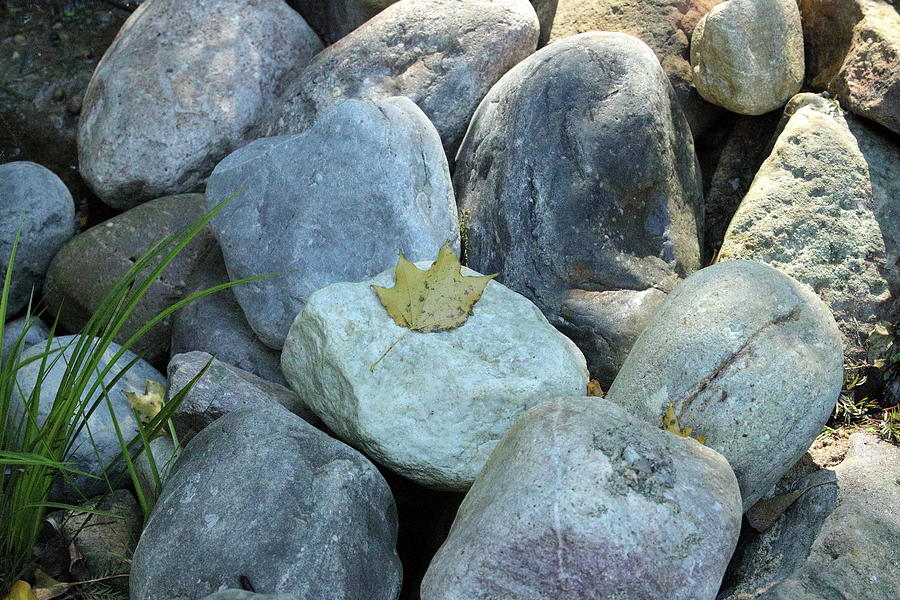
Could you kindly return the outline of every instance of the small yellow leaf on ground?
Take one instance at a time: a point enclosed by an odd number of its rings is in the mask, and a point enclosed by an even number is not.
[[[163,398],[166,390],[164,385],[156,381],[148,379],[146,385],[145,394],[141,395],[133,392],[125,391],[123,392],[128,400],[131,407],[139,413],[141,422],[145,424],[149,423],[161,411],[163,404]]]
[[[605,397],[605,394],[598,380],[590,380],[587,385],[587,393],[586,391],[588,397]]]
[[[9,593],[3,600],[38,600],[30,585],[26,581],[18,580],[12,586]]]
[[[661,429],[675,434],[681,437],[692,437],[702,444],[706,444],[707,436],[692,436],[693,429],[689,427],[682,428],[679,423],[673,403],[670,402],[668,409],[664,415],[662,421]]]

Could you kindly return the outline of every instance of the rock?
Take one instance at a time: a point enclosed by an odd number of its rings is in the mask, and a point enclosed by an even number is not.
[[[168,366],[169,385],[168,400],[172,399],[186,387],[207,367],[206,373],[190,388],[173,414],[172,419],[180,441],[184,444],[211,423],[225,414],[242,407],[270,404],[279,404],[312,424],[317,424],[318,420],[299,397],[292,390],[260,378],[248,372],[222,362],[203,352],[192,352],[174,356]]]
[[[135,549],[141,533],[143,518],[140,506],[132,494],[126,490],[114,490],[107,495],[95,498],[81,504],[85,509],[100,511],[107,514],[97,514],[86,512],[68,511],[60,524],[62,534],[76,547],[82,558],[74,561],[69,570],[78,582],[117,574],[128,574],[130,566],[129,557]],[[109,585],[127,590],[127,576],[107,580]]]
[[[0,80],[0,163],[16,160],[36,162],[50,169],[62,179],[75,198],[80,200],[88,190],[78,174],[76,139],[78,117],[67,110],[67,104],[73,99],[82,98],[97,62],[110,44],[129,13],[108,2],[74,2],[70,0],[7,0],[0,14],[0,65],[4,66]]]
[[[20,344],[20,351],[23,351],[30,347],[43,342],[48,339],[50,332],[49,328],[37,317],[27,318],[23,317],[16,320],[5,323],[2,340],[2,360],[6,360],[9,356],[15,344],[25,331],[25,335]],[[27,324],[28,330],[24,331]]]
[[[94,227],[74,238],[57,253],[50,265],[45,282],[44,297],[51,315],[59,312],[61,326],[69,331],[80,331],[99,307],[103,298],[112,288],[114,284],[152,245],[192,224],[203,215],[205,206],[203,195],[193,194],[161,198],[141,205]],[[154,283],[116,338],[121,344],[154,316],[183,298],[188,274],[192,271],[197,261],[215,242],[209,228],[205,228],[179,254]],[[135,346],[135,350],[154,362],[166,359],[171,336],[171,316],[147,332]]]
[[[128,19],[96,69],[85,94],[78,128],[78,153],[81,172],[99,198],[114,208],[124,209],[161,196],[193,191],[203,183],[217,162],[233,150],[254,139],[249,132],[290,79],[322,48],[321,43],[302,18],[282,2],[259,2],[255,0],[213,0],[185,5],[179,0],[147,0]]]
[[[840,335],[828,308],[806,286],[766,265],[744,260],[721,263],[702,270],[685,280],[670,294],[634,346],[606,398],[656,426],[672,402],[681,425],[707,437],[707,445],[727,458],[740,484],[745,511],[773,487],[783,473],[803,455],[830,416],[842,387],[843,371]]]
[[[240,589],[226,589],[206,596],[203,600],[298,600],[297,597],[291,594],[260,594]]]
[[[609,31],[626,33],[641,39],[654,51],[669,78],[690,125],[695,138],[701,135],[724,111],[705,101],[696,91],[692,83],[692,71],[689,59],[690,36],[701,17],[722,0],[603,0],[559,0],[559,5],[553,27],[551,42],[576,34],[597,31]]]
[[[886,259],[885,242],[875,213],[877,209],[867,164],[837,105],[814,94],[801,94],[792,99],[785,111],[787,122],[729,226],[718,260],[745,259],[766,263],[797,279],[814,290],[829,307],[845,337],[848,356],[855,359],[863,358],[865,341],[875,323],[884,317],[891,302],[889,287],[883,273]]]
[[[691,40],[690,60],[694,73],[693,81],[699,94],[708,101],[740,114],[759,115],[779,108],[801,89],[804,73],[803,32],[796,0],[728,0],[711,9],[697,24]]]
[[[172,321],[171,356],[196,351],[211,353],[226,363],[247,371],[274,383],[288,386],[280,370],[280,353],[262,343],[251,328],[231,289],[225,289],[192,302],[174,314]],[[221,251],[216,244],[198,263],[186,282],[185,297],[229,281]]]
[[[77,402],[87,410],[96,403],[98,407],[89,417],[86,425],[76,437],[66,458],[72,468],[93,475],[100,475],[122,451],[112,417],[102,398],[99,387],[89,398],[84,395]],[[127,443],[137,434],[137,426],[125,391],[144,395],[148,379],[166,385],[166,379],[146,361],[139,359],[107,392],[118,424]],[[80,336],[61,336],[54,339],[51,348],[56,351],[48,358],[40,387],[39,420],[42,424],[50,411],[67,369],[67,364],[76,365],[73,358],[80,344]],[[72,502],[108,491],[106,481],[81,475],[72,475],[64,480],[56,480],[51,489],[51,499],[64,502]],[[41,360],[36,360],[17,371],[17,388],[12,394],[10,424],[19,422],[27,399],[36,385],[41,369]],[[136,356],[132,351],[126,351],[103,378],[103,385],[107,386]],[[96,367],[103,371],[120,349],[117,344],[111,343]],[[23,353],[22,360],[43,354],[47,347],[42,344],[30,348]],[[123,469],[121,464],[111,468],[110,478],[114,482]],[[96,375],[92,375],[83,394],[88,393],[97,380]],[[86,348],[96,342],[82,342]]]
[[[394,280],[393,268],[366,282],[334,284],[313,294],[293,323],[282,354],[282,370],[293,388],[336,435],[379,463],[424,486],[443,490],[466,491],[496,444],[520,414],[538,402],[563,394],[583,394],[588,380],[584,359],[574,344],[552,328],[532,303],[496,282],[490,282],[467,322],[462,327],[441,333],[407,335],[372,369],[383,353],[408,330],[396,325],[371,289],[370,284],[392,287]],[[466,268],[463,275],[477,275]],[[429,268],[426,261],[419,268]]]
[[[130,597],[136,600],[199,598],[228,587],[240,588],[242,576],[260,593],[275,593],[320,600],[395,600],[400,589],[401,568],[395,549],[397,530],[396,510],[389,489],[375,467],[361,455],[278,406],[269,405],[237,410],[216,421],[195,437],[185,449],[165,487],[135,552],[131,574]]]
[[[291,82],[260,130],[262,135],[270,136],[299,133],[309,129],[319,117],[347,98],[379,100],[395,96],[406,96],[420,107],[437,128],[448,156],[452,159],[478,104],[493,84],[508,70],[534,51],[539,38],[539,25],[533,9],[526,0],[402,0],[389,7],[344,38],[341,43],[325,49]]]
[[[719,597],[724,600],[817,600],[830,597],[843,597],[858,600],[879,600],[894,597],[900,584],[900,568],[894,558],[894,551],[900,544],[900,518],[894,509],[900,502],[900,450],[870,434],[858,433],[850,437],[850,454],[835,470],[821,470],[794,482],[791,489],[802,490],[817,483],[788,508],[772,529],[762,534],[747,532],[729,570],[734,583]]]
[[[287,0],[298,10],[326,44],[333,44],[398,0]],[[549,38],[559,0],[530,0],[537,14],[540,24],[540,45],[545,45]]]
[[[59,178],[47,169],[34,163],[20,161],[0,165],[0,276],[5,276],[17,231],[20,237],[14,264],[7,309],[7,317],[14,315],[27,307],[30,300],[35,308],[40,298],[42,283],[53,256],[75,234],[74,205],[72,196]]]
[[[842,106],[856,114],[869,118],[900,134],[900,73],[896,67],[900,56],[900,18],[894,1],[876,0],[800,0],[807,60],[807,79],[813,89],[828,91],[840,100]]]
[[[422,586],[422,600],[471,600],[561,598],[600,598],[713,600],[740,532],[741,502],[734,474],[722,456],[691,439],[682,438],[637,421],[612,403],[602,399],[570,397],[548,401],[526,412],[499,444],[461,506],[449,536],[433,560]]]
[[[722,152],[712,172],[709,188],[705,195],[705,239],[707,246],[717,252],[721,246],[728,226],[742,200],[747,193],[760,167],[770,153],[781,115],[781,111],[774,111],[763,115],[738,117],[721,146]]]
[[[139,482],[151,503],[155,504],[159,496],[162,487],[168,478],[180,453],[180,449],[177,449],[169,436],[159,436],[150,441],[149,448],[140,453],[134,462],[136,474]],[[151,465],[150,458],[152,453],[153,465]],[[182,444],[185,440],[179,440]]]
[[[591,375],[609,384],[636,338],[677,280],[700,268],[699,236],[702,232],[702,190],[691,134],[666,77],[651,49],[635,38],[624,34],[594,32],[563,39],[535,53],[504,76],[481,103],[459,152],[454,181],[459,206],[466,223],[466,252],[469,267],[484,273],[499,273],[499,281],[534,301],[553,324],[577,343],[587,357]]]
[[[229,156],[214,169],[206,192],[210,207],[240,191],[238,196],[211,221],[232,280],[284,271],[288,273],[232,288],[254,332],[271,348],[280,348],[293,320],[311,293],[334,282],[365,280],[396,262],[398,249],[413,261],[434,257],[445,240],[458,244],[457,213],[447,163],[436,131],[422,112],[407,98],[396,98],[381,102],[346,100],[303,134],[258,140]]]

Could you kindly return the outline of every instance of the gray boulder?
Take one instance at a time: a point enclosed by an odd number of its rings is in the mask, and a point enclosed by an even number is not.
[[[51,314],[59,314],[59,325],[69,331],[80,331],[99,307],[104,297],[112,288],[115,282],[156,242],[185,228],[203,215],[205,207],[203,195],[192,194],[162,198],[146,203],[95,226],[74,238],[56,254],[48,270],[44,288],[44,298]],[[205,227],[179,254],[152,285],[116,338],[121,343],[125,341],[155,315],[183,298],[187,279],[198,261],[215,243],[211,230]],[[171,340],[171,315],[145,334],[134,347],[148,360],[165,362]]]
[[[594,32],[570,37],[551,44],[516,66],[495,85],[480,106],[460,150],[453,181],[465,223],[467,265],[483,273],[499,273],[499,281],[535,302],[553,324],[578,344],[586,356],[591,374],[606,384],[612,381],[635,339],[677,281],[700,267],[700,236],[702,232],[702,189],[692,138],[670,84],[651,49],[636,38],[623,34]]]
[[[843,368],[840,335],[829,309],[806,286],[766,265],[748,261],[730,261],[705,268],[684,281],[670,294],[636,343],[606,397],[651,424],[658,425],[671,402],[683,427],[692,427],[696,434],[707,436],[707,445],[727,458],[739,481],[745,510],[762,497],[805,452],[830,416],[842,386]]]
[[[151,440],[148,447],[141,452],[134,461],[135,470],[138,481],[150,502],[155,504],[161,490],[173,468],[181,449],[176,448],[171,438],[166,435],[162,435]]]
[[[848,356],[855,360],[864,358],[864,344],[875,323],[887,316],[892,301],[889,284],[885,277],[886,259],[885,239],[876,214],[880,208],[874,198],[868,165],[837,104],[814,94],[800,94],[791,100],[785,111],[785,124],[770,155],[763,164],[730,224],[717,260],[746,259],[766,263],[799,280],[817,293],[832,311],[845,338]]]
[[[466,491],[496,444],[521,413],[540,401],[560,395],[584,394],[587,379],[584,358],[574,345],[551,326],[531,302],[496,282],[490,282],[474,308],[474,314],[461,327],[440,333],[409,333],[378,362],[382,354],[407,331],[394,323],[369,284],[391,287],[395,282],[392,269],[367,282],[335,284],[313,294],[293,323],[282,354],[283,371],[294,389],[337,436],[399,474],[433,489]],[[478,275],[466,268],[463,275]],[[426,269],[430,263],[420,263],[419,268]]]
[[[319,117],[347,98],[378,100],[394,96],[406,96],[418,105],[435,125],[449,157],[453,157],[476,107],[493,84],[509,69],[534,51],[539,38],[539,23],[528,0],[402,0],[389,7],[344,38],[340,43],[325,49],[290,84],[261,128],[261,134],[268,136],[298,133],[310,128]]]
[[[172,415],[172,420],[180,441],[185,443],[211,423],[229,412],[243,407],[269,404],[279,404],[309,422],[317,425],[318,419],[292,390],[260,378],[248,372],[220,361],[203,352],[192,352],[174,356],[167,367],[170,384],[167,394],[169,401],[173,398],[206,368],[204,375],[189,389]]]
[[[172,320],[171,356],[189,352],[200,351],[215,355],[217,359],[277,384],[288,385],[280,370],[280,353],[262,343],[251,328],[231,289],[226,289],[195,300],[174,314]],[[230,281],[220,249],[215,245],[199,261],[186,282],[184,294],[187,296]]]
[[[180,0],[147,0],[129,17],[96,69],[85,94],[78,129],[78,155],[82,176],[106,204],[121,210],[160,196],[190,192],[202,184],[220,158],[253,139],[249,132],[289,80],[322,48],[321,43],[302,18],[282,2],[247,0],[212,0],[185,4]]]
[[[611,402],[602,399],[570,397],[548,401],[526,412],[499,444],[461,506],[448,538],[433,560],[422,584],[422,600],[534,600],[553,598],[656,600],[713,600],[740,532],[741,504],[736,478],[724,457],[691,439],[683,438],[638,421]]]
[[[408,98],[393,98],[383,102],[346,100],[303,134],[257,140],[223,160],[211,175],[207,191],[207,201],[211,207],[240,190],[240,194],[211,221],[232,280],[285,271],[280,275],[232,288],[250,325],[265,345],[280,349],[292,321],[312,292],[337,281],[358,281],[372,276],[396,262],[398,249],[412,260],[434,258],[444,241],[458,242],[457,212],[447,164],[437,133],[427,118]]]
[[[52,258],[75,233],[75,211],[73,199],[67,188],[59,178],[46,168],[31,162],[14,162],[0,165],[0,275],[5,276],[16,234],[20,230],[20,237],[14,264],[6,316],[15,315],[27,306],[30,300],[34,306],[39,301],[42,284]]]
[[[25,334],[20,346],[20,351],[24,351],[30,347],[42,343],[48,339],[50,332],[49,328],[39,318],[35,317],[28,318],[23,317],[12,321],[5,323],[2,341],[2,360],[6,360],[9,356],[15,344],[19,339],[24,330]],[[27,324],[27,332],[25,330]]]
[[[361,455],[278,406],[268,405],[234,411],[213,423],[192,440],[178,461],[147,524],[134,555],[129,596],[135,600],[197,599],[226,588],[240,588],[243,576],[258,593],[277,593],[318,600],[396,600],[400,587],[401,567],[396,554],[397,518],[391,491],[375,467]]]
[[[306,600],[292,594],[260,594],[240,589],[226,589],[206,596],[203,600]]]
[[[108,396],[112,406],[113,415],[101,398],[102,390],[99,386],[91,396],[79,398],[78,405],[88,409],[100,400],[96,410],[91,414],[82,430],[75,438],[65,459],[72,468],[98,477],[122,451],[115,428],[116,422],[127,443],[137,435],[137,425],[126,392],[142,395],[147,391],[147,381],[151,380],[166,385],[166,378],[145,361],[138,360],[113,386],[108,389]],[[38,422],[43,423],[50,411],[69,364],[71,364],[80,336],[62,336],[54,339],[51,348],[56,351],[48,357],[40,388]],[[107,490],[107,481],[101,479],[71,474],[55,481],[51,490],[51,498],[59,501],[70,502],[102,493]],[[13,393],[10,419],[7,425],[12,436],[16,437],[16,427],[22,418],[26,400],[35,388],[40,374],[41,360],[36,360],[17,371],[17,387]],[[109,386],[113,378],[138,357],[128,350],[117,361],[102,381],[104,386]],[[98,364],[98,369],[104,370],[121,347],[112,342]],[[42,354],[46,349],[44,343],[30,348],[22,356],[23,360]],[[109,469],[112,482],[123,470],[124,465],[118,464]],[[93,374],[84,393],[88,393],[98,379]],[[83,420],[83,415],[74,415],[79,419]]]
[[[848,457],[835,468],[818,471],[791,482],[786,482],[788,490],[808,490],[788,508],[771,529],[763,533],[747,532],[729,569],[732,585],[720,595],[721,600],[819,600],[823,598],[852,598],[856,600],[882,600],[895,597],[900,585],[900,567],[896,560],[896,548],[900,547],[900,517],[895,509],[900,502],[900,449],[864,432],[851,435]]]

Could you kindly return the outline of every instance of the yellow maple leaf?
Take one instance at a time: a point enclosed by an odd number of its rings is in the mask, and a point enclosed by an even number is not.
[[[702,444],[706,444],[707,436],[692,436],[692,427],[681,427],[678,420],[673,403],[670,402],[668,409],[664,415],[662,421],[661,429],[675,434],[681,437],[692,437]]]
[[[157,414],[161,411],[163,404],[163,399],[166,390],[164,385],[154,380],[147,379],[146,382],[145,394],[141,395],[130,391],[123,391],[130,404],[131,408],[138,412],[140,417],[141,423],[146,424],[150,423]]]

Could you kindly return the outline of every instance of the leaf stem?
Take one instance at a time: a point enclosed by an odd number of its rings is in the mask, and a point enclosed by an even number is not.
[[[390,345],[370,367],[370,371],[374,372],[376,367],[387,355],[393,348],[409,334],[411,330],[407,329],[401,336]]]

